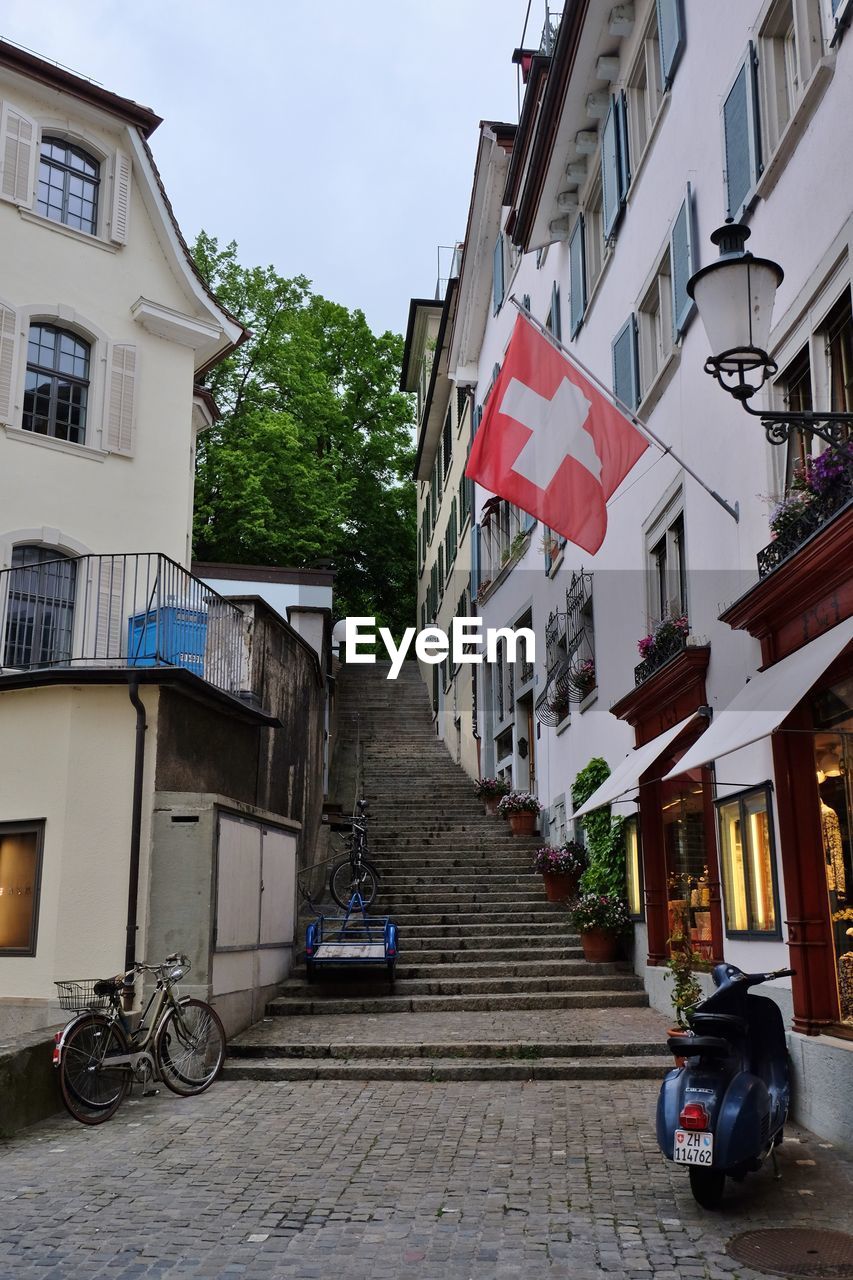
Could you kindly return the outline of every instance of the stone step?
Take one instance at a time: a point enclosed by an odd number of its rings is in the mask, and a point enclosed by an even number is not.
[[[461,912],[450,906],[445,910],[440,908],[430,912],[422,911],[415,913],[396,911],[393,918],[401,929],[416,926],[436,924],[453,924],[461,931],[465,931],[468,926],[478,923],[515,925],[519,927],[525,924],[536,924],[537,926],[551,922],[551,918],[546,906],[536,908],[528,907],[512,910],[497,911],[485,909],[474,911],[469,909]],[[381,915],[389,914],[382,910],[380,897],[372,906],[372,913]],[[561,928],[560,921],[555,921],[555,928]]]
[[[566,975],[559,972],[551,973],[546,962],[539,976],[436,975],[431,977],[406,977],[398,968],[393,995],[403,998],[421,996],[482,996],[520,994],[525,995],[542,994],[636,991],[642,988],[641,980],[632,973],[620,973],[605,969],[602,973]],[[323,1002],[375,995],[378,983],[387,983],[384,969],[358,973],[351,970],[320,967],[312,980],[290,978],[282,984],[281,996],[285,999],[311,999]]]
[[[649,999],[644,991],[597,990],[581,992],[506,993],[445,996],[426,995],[404,996],[393,994],[383,996],[344,998],[315,998],[309,999],[277,997],[268,1004],[267,1015],[273,1017],[287,1017],[303,1015],[357,1014],[402,1014],[424,1012],[442,1012],[510,1010],[623,1007],[646,1007]]]
[[[473,948],[466,950],[462,948],[448,949],[440,939],[431,944],[420,938],[418,951],[407,946],[401,956],[401,964],[412,965],[422,965],[445,964],[466,966],[487,963],[500,964],[502,955],[516,946],[514,942],[500,943],[489,948]],[[554,946],[547,949],[549,969],[553,962],[574,961],[583,961],[582,947],[560,947]]]
[[[414,961],[408,952],[402,953],[396,967],[397,988],[403,993],[403,984],[415,980],[448,980],[456,978],[470,979],[473,983],[480,979],[497,979],[514,978],[535,979],[547,977],[555,981],[565,978],[573,979],[606,975],[630,975],[636,984],[640,981],[627,964],[621,963],[589,963],[582,959],[558,959],[550,951],[535,961],[526,961],[494,959],[492,952],[475,953],[490,958],[480,961],[464,957],[457,961],[438,961],[433,959]],[[304,971],[301,966],[293,971],[294,977],[303,975]],[[541,989],[528,985],[527,989]]]
[[[227,1058],[341,1060],[458,1058],[535,1060],[545,1058],[655,1057],[662,1055],[662,1043],[644,1040],[625,1041],[521,1040],[458,1041],[454,1040],[421,1041],[408,1043],[382,1041],[295,1042],[270,1040],[268,1034],[259,1039],[250,1029],[229,1043]],[[269,1026],[268,1022],[263,1024],[265,1032]]]
[[[484,1080],[606,1080],[661,1079],[674,1065],[670,1056],[625,1055],[582,1059],[547,1057],[533,1059],[457,1058],[435,1058],[407,1061],[377,1058],[352,1060],[326,1059],[283,1060],[278,1058],[256,1059],[227,1059],[221,1071],[220,1079],[289,1080],[400,1080],[423,1081]]]

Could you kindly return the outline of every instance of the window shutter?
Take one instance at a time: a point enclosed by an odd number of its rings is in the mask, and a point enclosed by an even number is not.
[[[624,90],[615,100],[619,170],[620,197],[624,204],[631,181],[627,99]]]
[[[35,167],[37,155],[37,126],[35,121],[6,102],[0,113],[0,164],[2,171],[0,182],[0,197],[26,207],[31,207],[35,182]]]
[[[475,524],[473,531],[473,535],[471,541],[471,595],[472,601],[476,599],[479,591],[480,575],[481,545],[481,525]]]
[[[670,240],[672,295],[673,337],[676,342],[685,329],[694,307],[693,301],[687,293],[687,282],[696,269],[694,258],[694,241],[692,210],[692,187],[688,182],[686,195],[673,224]]]
[[[560,342],[562,337],[561,326],[561,315],[560,292],[555,280],[552,286],[551,305],[551,331],[554,337]]]
[[[117,344],[112,347],[110,358],[108,404],[108,417],[106,437],[106,446],[109,451],[131,456],[134,450],[135,420],[134,408],[136,372],[136,346]]]
[[[602,134],[601,157],[602,194],[604,231],[605,237],[610,237],[615,229],[621,212],[621,199],[619,167],[619,153],[617,127],[617,116],[615,99],[611,99],[611,104],[606,117]]]
[[[637,344],[637,327],[633,313],[616,336],[612,345],[613,386],[616,397],[632,410],[636,409],[639,399],[639,368]]]
[[[685,44],[685,35],[683,5],[683,0],[657,0],[657,13],[662,80],[664,91],[670,87]]]
[[[90,595],[94,600],[97,611],[95,631],[95,654],[82,656],[102,660],[115,660],[121,658],[124,633],[127,622],[124,604],[124,579],[125,561],[123,556],[104,555],[89,558],[91,578]],[[137,631],[140,637],[144,636],[147,619],[143,619],[143,626]],[[127,654],[132,661],[133,654]]]
[[[581,325],[586,307],[585,254],[584,245],[584,216],[580,213],[569,242],[570,269],[570,310],[571,338],[575,337]]]
[[[113,193],[111,220],[111,241],[124,245],[127,241],[130,199],[130,188],[132,167],[130,158],[122,152],[116,152],[113,169]]]
[[[17,322],[15,310],[0,303],[0,422],[11,423],[12,418],[17,342]]]
[[[531,304],[530,301],[530,294],[524,293],[522,300],[522,308],[529,312]]]
[[[727,215],[737,221],[747,207],[750,195],[761,171],[760,147],[756,75],[756,62],[753,43],[749,43],[748,50],[722,108],[723,122],[725,177],[727,197]]]
[[[499,233],[493,253],[493,313],[497,314],[502,304],[504,295],[504,269],[503,246],[503,236]]]

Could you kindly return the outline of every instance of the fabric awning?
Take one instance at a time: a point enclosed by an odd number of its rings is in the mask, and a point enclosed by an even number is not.
[[[637,788],[640,776],[656,762],[669,746],[695,719],[695,714],[688,717],[644,745],[635,749],[619,764],[605,781],[574,814],[576,819],[604,805],[609,804]]]
[[[715,717],[710,727],[686,753],[666,776],[670,778],[721,757],[768,736],[780,725],[826,670],[853,639],[853,617],[833,628],[751,679],[724,710]]]

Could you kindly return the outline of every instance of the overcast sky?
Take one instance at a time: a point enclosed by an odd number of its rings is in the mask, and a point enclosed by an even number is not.
[[[120,0],[2,0],[1,35],[152,108],[165,119],[152,138],[153,150],[184,233],[190,241],[202,227],[225,243],[235,238],[245,265],[272,264],[285,276],[303,273],[313,281],[315,290],[352,308],[361,307],[373,329],[404,331],[409,297],[434,295],[437,244],[450,244],[464,234],[480,119],[517,120],[516,70],[510,58],[521,37],[528,0],[361,0],[241,0],[151,0],[139,6]],[[531,0],[530,30],[538,40],[544,17],[544,0]]]

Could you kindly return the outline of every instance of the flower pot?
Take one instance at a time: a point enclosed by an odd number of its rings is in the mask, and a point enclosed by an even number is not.
[[[581,940],[585,960],[592,962],[607,962],[615,960],[619,949],[619,940],[618,935],[610,931],[602,929],[589,929],[581,931]]]
[[[547,900],[553,902],[566,901],[576,895],[581,873],[544,872],[542,874]]]
[[[537,815],[534,811],[527,810],[510,812],[508,816],[511,829],[513,835],[533,835],[536,829]]]
[[[485,815],[494,816],[497,814],[498,805],[501,797],[496,795],[497,796],[483,796],[482,798],[484,806]]]

